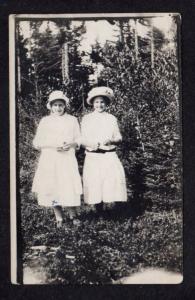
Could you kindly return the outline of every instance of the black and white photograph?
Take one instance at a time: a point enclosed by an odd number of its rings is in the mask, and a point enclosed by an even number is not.
[[[182,20],[180,13],[136,13],[116,14],[28,14],[10,15],[9,21],[10,99],[10,109],[11,219],[11,283],[26,284],[96,285],[153,284],[180,284],[183,280],[183,222],[181,117],[182,113],[180,48],[180,28]]]

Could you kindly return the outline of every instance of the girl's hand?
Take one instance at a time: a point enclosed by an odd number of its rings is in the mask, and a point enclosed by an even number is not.
[[[79,145],[75,142],[70,143],[68,144],[70,148],[72,148],[76,149],[78,146]]]
[[[59,152],[63,152],[64,151],[63,147],[57,147],[57,151]]]
[[[120,139],[116,140],[108,140],[104,141],[103,145],[108,146],[113,145],[111,146],[116,146],[121,145],[119,144],[123,141]]]
[[[66,143],[66,141],[63,145],[63,147],[62,147],[64,151],[67,151],[71,148],[72,144],[70,143]]]
[[[98,150],[100,146],[100,143],[96,143],[96,144],[91,145],[91,148],[94,150]]]
[[[68,151],[70,148],[69,144],[65,142],[64,141],[63,146],[59,147],[57,147],[57,151],[61,152]]]
[[[108,139],[104,141],[103,144],[104,146],[108,146],[112,145],[112,141]]]
[[[62,147],[58,147],[57,150],[57,151],[62,152],[70,150],[70,148],[76,148],[77,147],[77,143],[67,143],[65,141]]]

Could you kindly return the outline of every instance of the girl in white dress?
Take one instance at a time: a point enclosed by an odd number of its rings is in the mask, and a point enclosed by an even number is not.
[[[127,196],[125,175],[123,167],[116,153],[116,146],[120,143],[122,139],[117,122],[116,117],[105,111],[107,106],[114,98],[113,91],[107,87],[96,87],[91,90],[88,95],[87,102],[89,105],[93,106],[94,111],[84,116],[82,121],[81,128],[82,137],[81,140],[82,144],[86,149],[86,155],[84,164],[83,177],[84,199],[85,203],[89,204],[108,203],[120,201],[124,202],[127,201]]]
[[[33,143],[35,148],[41,150],[41,153],[37,168],[33,182],[32,191],[37,193],[38,201],[39,205],[49,207],[53,207],[57,223],[57,227],[61,227],[63,219],[62,214],[62,207],[69,207],[69,212],[70,218],[73,218],[74,212],[73,207],[80,206],[80,197],[82,190],[81,180],[75,155],[75,149],[79,146],[80,130],[78,122],[76,118],[66,113],[66,107],[69,99],[60,91],[53,91],[49,96],[47,107],[50,111],[50,115],[42,118],[39,124]]]

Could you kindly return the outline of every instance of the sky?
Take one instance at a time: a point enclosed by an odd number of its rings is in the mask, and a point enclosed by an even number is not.
[[[87,31],[82,42],[81,49],[89,49],[91,44],[95,43],[96,40],[98,40],[102,46],[106,41],[107,40],[114,41],[118,40],[116,34],[118,33],[114,31],[117,27],[110,24],[106,21],[101,20],[103,21],[94,22],[96,21],[90,21],[86,22],[86,25]],[[168,16],[166,17],[157,17],[153,19],[153,25],[164,32],[166,34],[164,35],[169,35],[172,23],[172,18]],[[142,36],[142,37],[146,35],[148,32],[147,28],[138,22],[137,25],[137,29],[138,35]],[[134,27],[134,20],[131,20],[130,23],[131,26]]]
[[[80,51],[91,51],[91,45],[97,41],[103,46],[107,40],[112,41],[117,41],[117,34],[116,27],[112,25],[105,20],[100,20],[98,21],[86,21],[85,26],[86,24],[86,32],[83,36],[83,40],[81,42]],[[173,19],[167,14],[163,17],[157,17],[153,18],[153,25],[160,30],[168,37],[170,36],[171,32],[170,30],[172,25]],[[27,38],[30,36],[29,25],[29,21],[21,21],[20,23],[22,32],[25,38]],[[137,28],[138,35],[143,36],[147,35],[148,31],[145,26],[138,23]],[[41,27],[41,31],[44,31],[47,25],[47,21],[44,21]],[[57,30],[51,21],[50,26],[51,30],[55,32]],[[77,26],[81,23],[78,21],[73,21],[73,26]],[[130,19],[130,25],[134,27],[134,20]]]

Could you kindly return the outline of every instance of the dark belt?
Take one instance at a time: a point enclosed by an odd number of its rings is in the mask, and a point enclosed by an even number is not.
[[[91,151],[87,149],[86,150],[87,152],[92,153],[102,153],[103,154],[109,152],[114,152],[117,150],[115,149],[107,150],[99,149]]]

